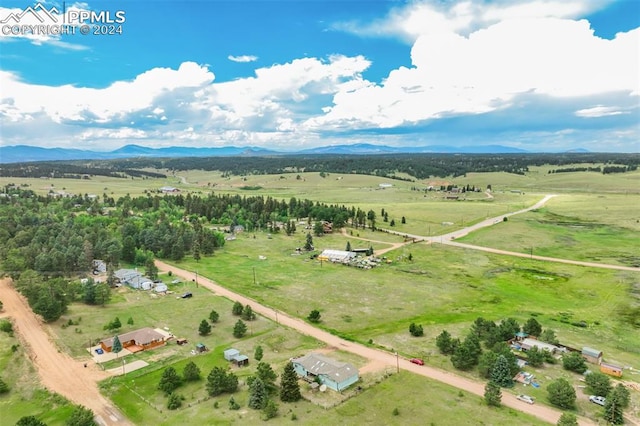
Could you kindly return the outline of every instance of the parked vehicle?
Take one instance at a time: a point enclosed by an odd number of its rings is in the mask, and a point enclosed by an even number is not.
[[[590,401],[596,404],[603,406],[605,406],[606,402],[606,398],[601,396],[591,395],[589,398]]]
[[[413,358],[409,360],[412,363],[419,365],[424,365],[424,361],[421,359],[417,358]]]
[[[181,296],[183,299],[190,298],[193,296],[191,292],[187,292],[185,293]]]
[[[526,395],[521,394],[516,397],[516,398],[521,401],[525,402],[529,404],[534,404],[534,402],[535,402],[533,397]]]

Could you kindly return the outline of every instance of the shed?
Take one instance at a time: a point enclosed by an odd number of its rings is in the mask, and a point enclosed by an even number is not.
[[[622,367],[617,366],[612,364],[605,363],[601,363],[600,366],[600,371],[605,374],[611,375],[617,377],[622,377],[623,371]]]
[[[231,361],[238,366],[245,366],[249,364],[249,360],[248,356],[240,354],[235,356],[234,356]]]
[[[202,352],[206,352],[208,350],[206,346],[202,343],[198,343],[197,345],[196,343],[196,351],[202,353]]]
[[[600,364],[602,360],[602,356],[603,356],[602,352],[596,349],[588,347],[583,347],[582,350],[581,354],[582,356],[587,362],[595,364]]]
[[[232,361],[234,357],[235,357],[241,354],[240,353],[237,349],[231,348],[229,349],[228,349],[223,352],[225,360],[230,361]]]
[[[154,290],[154,291],[159,293],[168,291],[168,288],[166,284],[163,283],[159,283],[155,285]]]

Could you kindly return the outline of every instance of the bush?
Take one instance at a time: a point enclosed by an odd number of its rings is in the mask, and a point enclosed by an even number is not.
[[[580,374],[584,373],[587,369],[584,358],[582,356],[579,352],[572,352],[567,354],[562,357],[563,367],[564,369],[575,372]]]
[[[3,320],[1,321],[0,322],[0,331],[2,331],[10,334],[13,333],[13,327],[11,322],[7,320]]]
[[[315,309],[311,311],[307,318],[309,322],[315,323],[319,323],[320,321],[321,315],[319,311]]]
[[[178,408],[182,405],[182,396],[179,395],[175,393],[171,393],[169,396],[168,400],[167,407],[169,410],[174,410]]]

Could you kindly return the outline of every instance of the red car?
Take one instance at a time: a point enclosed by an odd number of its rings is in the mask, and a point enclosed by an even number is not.
[[[409,360],[410,362],[421,366],[424,365],[424,361],[421,359],[417,358],[413,358]]]

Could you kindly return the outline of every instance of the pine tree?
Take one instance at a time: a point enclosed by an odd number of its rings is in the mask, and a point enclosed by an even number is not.
[[[218,322],[219,318],[219,314],[214,310],[212,310],[209,315],[209,321],[213,323]]]
[[[527,351],[527,362],[533,367],[539,367],[543,365],[545,357],[545,355],[542,350],[539,350],[537,346],[533,346],[532,348]]]
[[[623,409],[623,405],[620,400],[618,393],[612,392],[606,399],[603,416],[606,421],[612,424],[617,425],[624,424]]]
[[[254,357],[256,361],[261,361],[261,360],[263,357],[263,348],[259,345],[255,348]]]
[[[236,301],[233,306],[232,309],[232,314],[236,316],[241,316],[243,312],[244,308],[242,304],[240,302]]]
[[[438,348],[442,354],[449,355],[453,353],[454,349],[453,340],[449,332],[444,329],[436,338],[436,344]]]
[[[167,408],[170,410],[174,410],[178,408],[182,405],[182,397],[176,393],[171,393],[169,396],[167,403]]]
[[[501,391],[500,386],[492,382],[488,382],[485,386],[485,390],[484,397],[487,405],[497,407],[501,406],[501,398],[502,394]]]
[[[527,333],[529,335],[539,337],[542,332],[542,327],[538,321],[534,318],[529,318],[522,328],[523,332]]]
[[[293,365],[292,362],[289,362],[285,365],[280,384],[281,386],[280,395],[280,399],[284,402],[296,402],[302,398],[298,381],[298,377]]]
[[[606,375],[600,372],[592,372],[585,377],[585,381],[589,390],[591,394],[599,396],[607,396],[612,389],[610,378]]]
[[[276,403],[272,400],[267,400],[264,408],[263,409],[263,418],[264,420],[268,420],[277,416],[278,411],[278,407]]]
[[[208,320],[202,320],[199,326],[199,334],[204,336],[210,333],[212,328],[210,324],[206,321]]]
[[[195,381],[200,380],[201,376],[201,372],[198,366],[192,361],[191,361],[184,367],[183,372],[183,379],[186,381]]]
[[[266,404],[268,398],[266,389],[264,384],[261,379],[255,378],[251,383],[249,387],[249,399],[248,406],[253,409],[259,410],[264,408]]]
[[[182,380],[173,367],[169,366],[164,370],[158,386],[158,388],[167,394],[171,393],[180,386]]]
[[[252,309],[250,305],[246,305],[243,309],[242,316],[243,319],[249,321],[253,320],[257,317],[256,316]]]
[[[66,423],[67,426],[98,426],[94,419],[95,416],[92,410],[80,405],[76,405],[73,410],[71,416]]]
[[[306,237],[306,241],[304,246],[305,250],[310,251],[314,249],[313,242],[313,238],[311,234],[312,233],[308,233]]]
[[[345,251],[349,251],[348,252],[352,251],[352,249],[350,241],[347,241],[347,242],[346,246]]]
[[[241,320],[238,320],[234,326],[233,335],[233,336],[237,338],[243,338],[247,331],[247,327],[245,323]]]
[[[112,352],[117,354],[122,351],[123,348],[119,338],[116,334],[116,336],[114,336],[112,346]]]
[[[575,407],[576,395],[575,390],[571,384],[564,378],[560,378],[547,385],[548,399],[552,404],[565,409],[571,409]]]
[[[557,423],[557,426],[578,426],[576,415],[572,413],[570,413],[564,412],[560,417]]]
[[[493,367],[491,371],[491,382],[492,382],[501,387],[509,387],[513,386],[513,381],[512,376],[508,362],[504,355],[498,355],[496,362]]]
[[[216,396],[221,394],[227,391],[227,376],[225,371],[220,367],[214,367],[207,377],[206,390],[210,396]]]
[[[275,386],[275,380],[277,379],[277,375],[269,364],[265,362],[259,362],[257,366],[256,377],[260,379],[263,383],[268,391],[274,390]]]
[[[618,402],[623,408],[627,408],[630,403],[630,390],[621,383],[618,383],[611,393],[611,395],[616,397]]]

